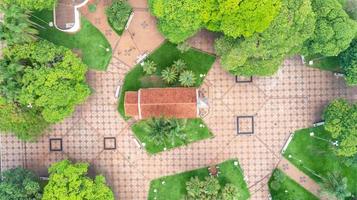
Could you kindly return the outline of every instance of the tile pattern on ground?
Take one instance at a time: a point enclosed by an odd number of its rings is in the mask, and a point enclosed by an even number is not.
[[[42,175],[46,174],[46,170],[50,163],[66,158],[90,162],[94,170],[106,176],[118,199],[133,200],[143,200],[147,198],[150,180],[159,177],[211,165],[232,158],[239,159],[252,195],[252,199],[266,200],[268,196],[267,179],[281,158],[279,151],[283,146],[290,132],[310,125],[319,118],[322,109],[328,101],[336,97],[343,97],[351,99],[357,99],[356,88],[347,88],[343,80],[335,78],[331,73],[305,67],[298,58],[288,59],[276,75],[266,78],[254,78],[252,83],[236,83],[236,78],[223,70],[220,66],[218,58],[207,77],[201,89],[208,100],[209,108],[205,116],[204,120],[215,135],[214,138],[209,139],[151,156],[137,146],[134,139],[128,123],[121,118],[117,111],[117,99],[115,95],[118,88],[123,82],[124,76],[133,66],[138,56],[146,51],[151,51],[160,45],[163,37],[156,30],[150,37],[146,37],[144,27],[152,29],[155,25],[153,18],[147,13],[147,4],[145,0],[128,0],[133,6],[137,16],[122,37],[117,36],[113,37],[109,34],[104,13],[104,7],[110,4],[110,0],[101,1],[98,13],[91,13],[82,11],[109,39],[113,47],[113,57],[107,72],[96,72],[92,71],[88,73],[88,81],[94,91],[91,97],[82,105],[78,106],[73,116],[52,127],[47,134],[38,139],[37,143],[23,143],[9,135],[1,135],[1,170],[17,166],[27,167]],[[237,116],[254,116],[254,135],[237,135]],[[209,52],[213,51],[212,36],[203,31],[189,41],[196,48]],[[49,152],[49,138],[63,138],[63,152]],[[104,150],[104,137],[116,137],[116,150]],[[156,41],[151,43],[146,40]]]

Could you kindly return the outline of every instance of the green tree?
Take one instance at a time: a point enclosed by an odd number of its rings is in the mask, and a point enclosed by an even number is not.
[[[128,2],[124,0],[116,0],[112,2],[111,6],[110,6],[106,9],[106,13],[108,21],[112,28],[120,35],[121,35],[124,30],[125,27],[130,15],[132,11],[132,9]]]
[[[314,11],[316,15],[316,26],[315,31],[311,38],[305,42],[304,53],[311,56],[315,55],[332,56],[337,56],[339,53],[348,48],[349,45],[353,39],[356,35],[357,31],[357,22],[353,21],[347,14],[343,9],[340,3],[336,0],[312,0],[312,6]]]
[[[324,128],[330,133],[332,138],[337,140],[339,143],[338,147],[335,147],[335,151],[338,156],[350,157],[355,155],[357,152],[357,104],[351,105],[345,100],[341,99],[338,99],[331,102],[325,109],[323,114],[323,118],[325,122]]]
[[[315,20],[311,5],[309,0],[283,0],[281,9],[279,15],[274,19],[269,28],[262,33],[254,35],[248,38],[242,39],[236,39],[224,37],[219,39],[216,43],[217,52],[221,57],[221,64],[224,69],[236,75],[250,76],[254,75],[263,76],[272,75],[278,70],[284,59],[288,56],[298,53],[301,49],[303,44],[313,33]]]
[[[51,11],[57,2],[57,0],[1,0],[5,3],[8,4],[17,5],[24,9],[29,10],[34,10],[51,9]]]
[[[281,0],[248,0],[250,1],[242,0],[205,0],[203,4],[203,8],[201,15],[202,20],[206,25],[207,29],[214,31],[218,31],[222,32],[227,36],[236,38],[241,36],[248,37],[252,36],[255,33],[260,33],[267,29],[274,18],[278,15],[281,5]]]
[[[155,62],[150,60],[148,60],[144,61],[141,65],[143,67],[143,71],[148,75],[152,75],[157,70],[156,65],[156,63]]]
[[[323,192],[324,192],[331,195],[335,197],[339,200],[344,200],[351,196],[351,192],[348,190],[347,185],[347,178],[342,176],[341,174],[336,172],[332,172],[327,174],[326,178],[323,178],[323,182],[321,185]]]
[[[101,176],[96,176],[93,181],[91,178],[87,177],[87,173],[89,165],[86,163],[72,163],[68,160],[65,160],[52,164],[48,171],[50,175],[48,183],[44,189],[44,192],[42,200],[72,200],[76,199],[97,200],[114,200],[114,195],[110,188],[106,184],[105,177]]]
[[[169,40],[174,43],[179,43],[184,41],[191,36],[192,36],[201,28],[202,24],[199,13],[201,5],[201,1],[193,0],[184,0],[180,1],[174,0],[149,0],[149,5],[151,13],[158,18],[158,28],[161,33]]]
[[[159,118],[153,118],[148,120],[146,129],[149,134],[148,133],[148,138],[152,141],[157,145],[162,145],[167,146],[169,141],[171,145],[172,145],[176,144],[175,143],[178,139],[181,141],[186,142],[187,136],[184,130],[186,126],[186,120],[171,119]]]
[[[6,170],[0,173],[0,200],[40,200],[42,195],[42,190],[39,183],[39,178],[35,174],[28,170],[21,168],[16,168],[12,169]]]
[[[17,104],[12,102],[8,103],[5,99],[0,96],[0,131],[8,133],[9,132],[15,134],[19,139],[27,141],[31,141],[35,139],[44,132],[44,131],[50,124],[44,120],[42,116],[38,114],[38,111],[31,108],[23,107]]]
[[[190,179],[191,180],[186,183],[187,196],[187,200],[216,200],[219,198],[219,194],[221,187],[218,180],[215,178],[211,176],[208,177],[206,177],[204,181],[201,181],[198,177],[194,177]]]
[[[170,84],[175,82],[177,78],[177,72],[172,66],[171,68],[167,68],[162,71],[161,74],[162,79],[167,83]]]
[[[191,71],[186,70],[181,73],[179,77],[179,81],[182,86],[189,87],[194,86],[196,82],[196,78],[194,73]]]
[[[340,63],[340,65],[345,75],[345,78],[348,85],[353,86],[357,85],[357,39],[354,39],[350,45],[351,46],[339,55]]]
[[[10,5],[0,3],[0,12],[4,13],[4,18],[2,23],[0,23],[0,39],[5,40],[8,45],[19,44],[34,41],[38,38],[37,37],[38,31],[34,28],[33,24],[34,23],[30,21],[29,16],[31,12],[20,8],[20,7],[14,4],[8,4]]]
[[[52,123],[58,122],[62,120],[73,113],[76,105],[81,103],[86,100],[90,93],[89,87],[85,81],[85,75],[88,67],[68,49],[64,47],[58,46],[46,41],[41,41],[22,45],[16,45],[11,48],[5,49],[4,53],[6,58],[12,62],[20,64],[26,62],[26,67],[25,72],[21,79],[22,89],[16,101],[25,106],[30,105],[41,111],[41,114],[46,121]]]

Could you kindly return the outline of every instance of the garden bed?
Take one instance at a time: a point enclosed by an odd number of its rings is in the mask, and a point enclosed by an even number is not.
[[[313,200],[317,200],[319,199],[305,189],[296,182],[287,176],[281,171],[277,169],[273,172],[273,173],[268,183],[270,193],[273,200],[279,200],[296,199]]]
[[[100,70],[106,70],[108,66],[112,56],[112,51],[111,47],[109,43],[102,33],[87,20],[82,17],[81,20],[81,29],[77,33],[71,34],[60,31],[53,26],[49,26],[50,22],[54,23],[53,22],[53,11],[45,10],[46,11],[34,12],[31,20],[40,25],[38,28],[40,38],[45,39],[55,44],[64,46],[75,51],[82,59],[85,64],[91,69]]]
[[[310,128],[297,131],[284,154],[284,157],[287,159],[302,171],[317,182],[320,183],[322,182],[321,177],[327,178],[327,174],[335,171],[341,173],[342,176],[348,178],[348,189],[353,193],[357,194],[357,166],[346,166],[343,159],[335,155],[331,148],[331,144],[329,142],[319,139],[310,136],[310,132],[314,132],[314,136],[328,140],[331,139],[328,133],[324,130],[323,126],[314,128]]]
[[[211,138],[213,135],[206,125],[204,124],[203,120],[198,118],[199,119],[188,119],[185,127],[183,131],[187,138],[187,143],[183,140],[177,137],[174,144],[167,140],[165,141],[166,145],[162,144],[158,145],[149,139],[148,125],[146,120],[141,121],[137,123],[132,126],[132,130],[137,138],[144,147],[149,154],[154,154],[180,146],[186,145],[190,143],[209,138]]]
[[[186,189],[186,183],[193,177],[198,176],[202,181],[205,177],[209,176],[209,172],[207,167],[195,170],[181,173],[175,175],[163,177],[155,180],[151,181],[149,193],[148,200],[181,200],[185,198],[187,192]],[[244,180],[243,172],[236,160],[228,160],[218,165],[221,173],[218,177],[219,182],[221,186],[223,186],[229,183],[237,187],[240,195],[238,198],[240,200],[247,200],[250,196],[246,183]]]

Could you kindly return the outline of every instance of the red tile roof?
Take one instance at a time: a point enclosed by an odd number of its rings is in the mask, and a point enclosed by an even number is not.
[[[126,92],[125,97],[125,103],[124,103],[126,115],[128,116],[137,117],[141,119],[153,117],[163,117],[186,118],[195,118],[198,116],[197,105],[197,88],[151,88],[149,89],[141,89],[137,92]]]

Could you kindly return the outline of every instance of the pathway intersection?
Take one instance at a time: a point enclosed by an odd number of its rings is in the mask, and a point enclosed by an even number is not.
[[[209,103],[209,111],[204,120],[215,135],[213,138],[151,156],[137,146],[132,136],[130,124],[122,119],[117,111],[117,99],[115,95],[116,88],[121,85],[126,73],[133,68],[139,55],[151,52],[163,43],[164,39],[156,29],[156,20],[148,12],[146,0],[128,0],[134,8],[134,16],[129,28],[121,37],[117,36],[107,23],[103,8],[111,2],[109,0],[99,1],[96,13],[89,13],[84,6],[81,11],[108,39],[113,49],[113,58],[106,72],[92,71],[88,73],[88,82],[95,91],[83,105],[79,106],[73,116],[54,126],[36,143],[23,143],[11,136],[1,136],[1,164],[3,169],[19,166],[29,168],[41,174],[46,174],[47,167],[53,162],[69,157],[74,160],[90,162],[96,172],[105,174],[118,199],[133,200],[146,200],[150,181],[159,177],[202,167],[233,158],[239,159],[253,199],[259,200],[268,199],[269,194],[267,186],[267,182],[272,172],[282,158],[280,152],[292,131],[310,126],[320,118],[321,111],[328,101],[338,97],[356,99],[356,89],[345,87],[344,80],[334,77],[332,73],[309,68],[303,65],[299,58],[287,59],[278,73],[272,77],[262,78],[253,78],[251,82],[242,81],[221,69],[218,58],[208,75],[200,90],[204,91]],[[213,34],[203,31],[190,40],[191,45],[203,51],[213,53]],[[49,139],[61,139],[62,143],[62,151],[58,152],[49,151]],[[112,142],[116,140],[116,149],[104,150],[104,140]],[[251,132],[251,134],[238,134],[237,123],[244,132]]]

